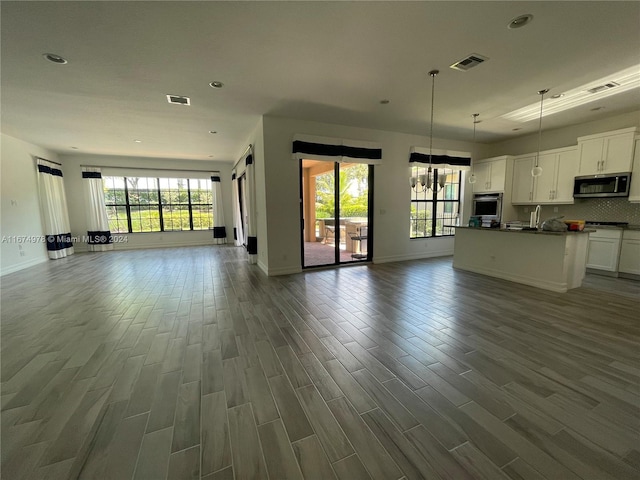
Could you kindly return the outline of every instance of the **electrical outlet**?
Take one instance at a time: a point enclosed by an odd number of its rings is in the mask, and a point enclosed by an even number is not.
[[[554,213],[558,213],[559,209],[558,211],[558,207],[554,207],[553,210]]]
[[[21,257],[24,257],[26,254],[27,253],[23,250],[22,250],[19,252]]]
[[[18,203],[17,200],[13,200],[12,198],[11,202],[11,206],[16,207]]]

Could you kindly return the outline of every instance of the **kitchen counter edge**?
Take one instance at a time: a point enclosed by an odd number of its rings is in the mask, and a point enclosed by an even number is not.
[[[586,228],[582,231],[567,231],[561,232],[549,231],[545,231],[540,229],[536,230],[521,230],[505,229],[482,227],[476,227],[448,225],[444,227],[459,228],[471,230],[484,231],[489,231],[506,233],[529,234],[558,235],[586,234],[597,231],[593,228]]]

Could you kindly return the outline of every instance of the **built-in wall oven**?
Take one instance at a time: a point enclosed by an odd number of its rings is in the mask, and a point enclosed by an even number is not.
[[[501,220],[503,193],[488,193],[486,194],[475,194],[473,200],[473,216],[478,216],[482,217],[482,226],[491,226],[492,220],[495,222],[500,223]]]

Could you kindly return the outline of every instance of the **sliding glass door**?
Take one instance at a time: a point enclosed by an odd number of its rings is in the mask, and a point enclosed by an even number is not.
[[[370,215],[372,198],[370,187],[372,183],[373,167],[367,164],[353,163],[343,163],[302,159],[300,166],[300,177],[302,232],[302,268],[368,261],[372,258],[371,241],[372,228]]]

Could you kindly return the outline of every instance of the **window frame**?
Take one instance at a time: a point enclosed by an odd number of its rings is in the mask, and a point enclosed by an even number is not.
[[[445,174],[449,175],[457,172],[458,176],[457,182],[447,182],[441,191],[432,190],[428,196],[425,192],[425,197],[430,196],[430,198],[415,198],[424,193],[417,193],[410,187],[411,196],[410,205],[410,240],[421,239],[451,237],[455,236],[455,228],[442,227],[443,234],[437,234],[437,227],[438,221],[445,219],[438,216],[438,208],[441,204],[445,214],[448,205],[458,204],[457,212],[458,218],[461,215],[463,175],[461,171],[449,168],[443,168]],[[414,205],[431,205],[431,209],[432,215],[428,218],[413,217],[413,209]],[[426,235],[418,235],[417,229],[413,227],[421,221],[429,222],[425,229],[430,234]],[[446,199],[446,189],[453,186],[457,186],[457,197]],[[432,169],[432,177],[436,186],[439,172],[438,167]],[[429,168],[419,165],[412,165],[412,173],[414,168]],[[439,199],[438,196],[442,191],[444,198]],[[452,233],[444,233],[445,229]],[[416,207],[418,213],[421,210]],[[415,232],[415,237],[411,234]]]
[[[201,184],[198,185],[198,190],[204,190],[208,192],[213,200],[213,187],[202,178],[174,177],[154,177],[150,176],[146,177],[121,175],[105,175],[104,178],[116,178],[124,182],[124,204],[116,203],[110,203],[106,197],[106,191],[104,192],[105,196],[105,208],[114,208],[117,213],[119,207],[125,207],[127,232],[118,231],[118,233],[136,234],[143,233],[179,232],[192,231],[212,231],[214,227],[213,218],[209,221],[209,227],[194,229],[193,210],[193,206],[197,207],[198,212],[202,212],[202,207],[207,207],[213,217],[213,204],[202,203],[192,204],[191,180],[204,180],[205,184],[209,188],[201,188]],[[156,188],[151,190],[147,188],[148,193],[156,189],[158,197],[159,230],[143,231],[134,231],[132,219],[132,206],[139,208],[142,204],[132,204],[128,182],[129,178],[136,178],[140,179],[144,178],[155,179],[156,184]],[[187,194],[187,202],[178,204],[175,206],[186,206],[189,220],[188,229],[182,228],[182,220],[180,223],[181,229],[165,230],[165,221],[163,207],[169,207],[172,213],[172,202],[164,203],[162,197],[161,179],[166,179],[170,181],[185,181]],[[118,226],[120,226],[120,219],[116,215]],[[170,192],[173,190],[169,187],[165,192]],[[199,220],[199,225],[202,226],[203,221]],[[146,207],[155,207],[155,204]],[[147,208],[150,211],[154,208]],[[111,218],[109,222],[111,225]]]

